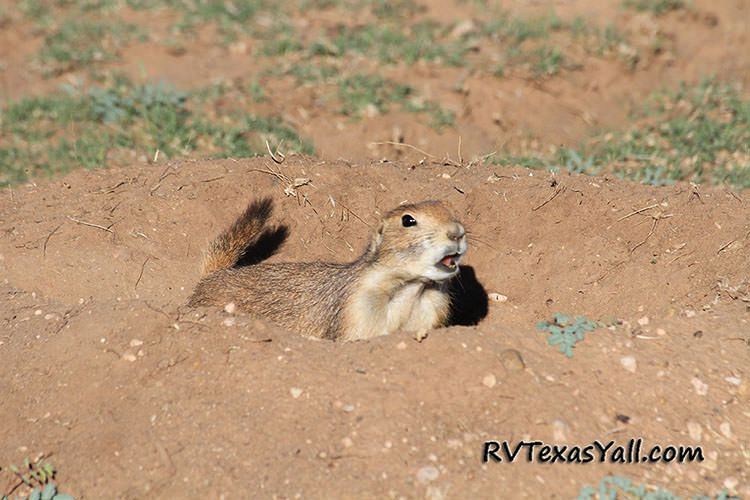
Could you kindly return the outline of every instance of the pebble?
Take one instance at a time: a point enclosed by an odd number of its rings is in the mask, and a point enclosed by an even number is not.
[[[44,316],[45,321],[46,320],[49,320],[55,318],[56,318],[57,315],[53,313],[49,313]]]
[[[41,315],[42,314],[42,310],[41,309],[37,309],[36,311],[35,309],[34,315],[37,316]]]
[[[351,438],[347,437],[345,437],[342,439],[342,443],[345,448],[349,448],[353,446],[353,442]]]
[[[230,327],[235,325],[236,321],[237,320],[233,317],[228,317],[224,319],[222,323],[225,326]]]
[[[688,318],[692,318],[696,316],[696,312],[693,310],[685,310],[685,316]]]
[[[659,336],[664,336],[666,335],[666,331],[662,328],[657,328],[656,333]]]
[[[122,359],[126,361],[132,362],[136,361],[137,357],[133,354],[131,353],[126,353],[122,355]]]
[[[708,391],[708,385],[699,379],[695,377],[691,378],[691,383],[694,388],[696,393],[701,396],[705,396]]]
[[[231,303],[226,304],[224,308],[224,311],[230,314],[234,314],[236,310],[236,306],[234,302],[229,302]]]
[[[416,476],[418,481],[424,484],[436,480],[439,476],[439,471],[436,467],[432,466],[426,466],[419,469]]]
[[[482,381],[482,382],[486,387],[491,388],[495,386],[497,382],[495,375],[490,373],[490,374],[485,375]]]
[[[525,363],[520,352],[515,349],[506,349],[501,351],[499,355],[500,360],[504,367],[509,371],[523,371],[525,368]]]
[[[501,302],[506,302],[508,299],[508,297],[502,294],[493,292],[493,293],[488,294],[488,298],[493,301],[496,302],[503,303]]]
[[[350,404],[345,404],[344,406],[343,404],[342,410],[346,412],[353,412],[354,410],[354,406]]]
[[[741,379],[737,377],[730,376],[723,379],[727,382],[733,385],[738,386],[742,383]]]
[[[142,345],[143,345],[144,342],[142,340],[136,339],[132,339],[129,345],[132,347],[138,347]]]
[[[291,389],[290,387],[290,392],[291,396],[295,399],[299,398],[303,392],[303,389],[294,387],[292,387]]]
[[[732,440],[733,434],[731,428],[731,424],[728,422],[723,422],[719,427],[720,432],[727,438]]]
[[[698,423],[690,420],[687,424],[688,433],[691,439],[696,442],[702,442],[702,426]]]
[[[560,419],[556,419],[552,422],[552,426],[553,440],[557,443],[563,443],[569,441],[569,427],[566,422]]]
[[[646,326],[649,324],[649,320],[648,316],[643,316],[637,321],[640,326]]]
[[[634,356],[623,356],[620,360],[621,365],[628,371],[632,373],[635,373],[637,369],[637,364],[636,360]]]
[[[732,477],[728,477],[724,480],[723,484],[725,488],[731,491],[735,490],[735,489],[739,483],[739,482],[736,478]]]
[[[396,348],[399,350],[405,350],[406,348],[406,343],[402,341],[396,345]]]

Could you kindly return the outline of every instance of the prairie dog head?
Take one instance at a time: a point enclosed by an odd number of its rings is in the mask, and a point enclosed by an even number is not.
[[[368,253],[381,265],[407,279],[418,279],[434,281],[446,280],[456,275],[459,271],[458,263],[467,250],[467,244],[464,227],[444,204],[438,201],[426,201],[421,203],[402,205],[385,214],[372,240]]]

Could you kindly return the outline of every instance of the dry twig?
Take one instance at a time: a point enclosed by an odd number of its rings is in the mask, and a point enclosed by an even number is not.
[[[76,223],[83,225],[100,229],[106,231],[110,233],[114,233],[113,232],[110,228],[114,223],[107,227],[92,223],[87,222],[73,218],[74,217],[67,216],[67,218]]]

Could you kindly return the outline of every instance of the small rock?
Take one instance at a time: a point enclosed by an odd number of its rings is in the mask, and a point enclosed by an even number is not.
[[[134,354],[130,353],[126,353],[122,355],[122,359],[129,362],[133,362],[136,361],[137,357]]]
[[[738,386],[740,385],[742,381],[740,378],[732,376],[730,376],[723,379],[727,382],[733,385]]]
[[[723,422],[719,427],[720,432],[727,438],[732,440],[733,434],[731,428],[731,424],[728,422]]]
[[[477,31],[477,27],[473,20],[468,19],[457,23],[451,31],[450,36],[452,38],[460,38],[464,36]]]
[[[657,328],[656,333],[659,336],[664,336],[666,335],[666,331],[662,328]]]
[[[222,323],[225,326],[230,327],[235,325],[236,321],[237,320],[233,317],[228,317],[224,319]]]
[[[446,443],[447,447],[451,449],[455,449],[463,447],[463,442],[462,440],[453,438],[454,439],[448,439]]]
[[[346,404],[342,406],[342,410],[345,412],[353,412],[354,410],[354,406],[350,404]]]
[[[353,446],[353,442],[351,438],[347,437],[344,437],[342,440],[342,444],[345,448],[349,448]]]
[[[488,298],[493,301],[495,302],[502,303],[507,301],[508,297],[499,293],[494,292],[489,294],[488,293]]]
[[[497,382],[495,375],[490,373],[490,374],[485,375],[482,381],[483,385],[484,385],[489,388],[491,388],[495,386]]]
[[[142,340],[136,339],[132,339],[129,345],[131,346],[129,347],[138,347],[142,345],[143,345],[144,342]]]
[[[736,478],[732,477],[728,477],[724,480],[723,484],[725,488],[731,491],[734,491],[737,486],[739,482]]]
[[[236,55],[242,55],[247,54],[248,50],[247,42],[242,41],[238,41],[229,45],[229,53]]]
[[[369,118],[373,118],[379,115],[381,113],[376,105],[372,103],[368,103],[365,108],[365,116]]]
[[[620,360],[621,365],[628,371],[632,373],[635,373],[637,369],[637,362],[634,356],[623,356]]]
[[[37,316],[41,315],[42,314],[42,310],[41,309],[37,309],[36,311],[35,309],[34,315]]]
[[[56,318],[57,315],[53,313],[49,313],[44,316],[45,321],[46,320],[49,320],[55,318]]]
[[[424,484],[436,480],[439,476],[439,471],[436,467],[432,466],[426,466],[419,469],[416,476],[418,481]]]
[[[701,396],[705,396],[708,391],[708,385],[699,379],[694,376],[691,380],[691,384],[692,384],[697,394]]]
[[[296,399],[300,397],[303,392],[303,389],[294,387],[293,387],[291,388],[290,389],[290,393],[294,399]]]
[[[552,427],[553,439],[557,444],[567,442],[569,441],[569,427],[566,422],[560,419],[557,419],[552,422]]]
[[[224,311],[230,314],[234,314],[236,310],[236,304],[233,302],[229,302],[231,303],[226,304],[224,308]]]
[[[441,174],[441,176],[443,179],[449,179],[451,178],[450,174],[446,173]]]
[[[684,312],[686,317],[688,318],[692,318],[696,316],[696,312],[693,310],[685,310]]]
[[[691,439],[696,442],[701,442],[702,438],[702,426],[698,423],[690,420],[687,424],[688,433]]]
[[[406,348],[406,343],[402,341],[396,345],[396,348],[399,350],[405,350]]]
[[[515,349],[504,349],[499,355],[500,360],[506,370],[511,371],[523,371],[525,368],[525,363],[520,352]]]
[[[649,324],[649,320],[648,316],[643,316],[637,321],[640,326],[646,326]]]

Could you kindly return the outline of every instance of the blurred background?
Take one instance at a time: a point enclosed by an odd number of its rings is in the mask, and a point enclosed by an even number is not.
[[[91,168],[187,158],[246,157],[267,153],[267,145],[284,153],[297,152],[329,159],[476,162],[613,174],[657,186],[678,179],[750,187],[750,0],[560,0],[556,1],[408,0],[233,0],[26,0],[0,2],[0,186],[83,167]]]

